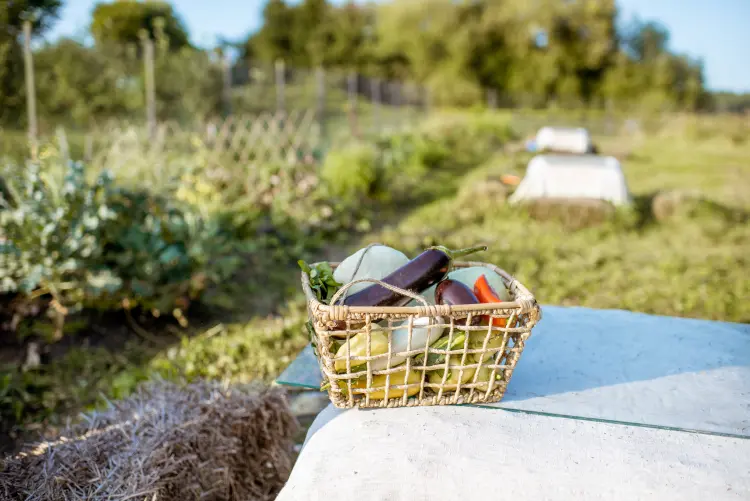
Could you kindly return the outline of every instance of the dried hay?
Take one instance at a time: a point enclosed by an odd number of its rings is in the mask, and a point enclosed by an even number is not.
[[[7,460],[0,474],[0,499],[48,500],[239,500],[269,500],[274,498],[288,477],[293,463],[293,439],[297,424],[289,409],[283,390],[251,386],[227,388],[215,383],[201,382],[186,385],[159,382],[146,385],[130,398],[113,403],[107,411],[86,416],[85,422],[72,428],[55,442],[47,442]]]
[[[745,224],[750,219],[750,215],[744,209],[732,207],[707,199],[698,191],[671,190],[659,192],[654,197],[651,205],[651,209],[654,220],[660,223],[665,223],[672,220],[687,219],[698,219],[711,220],[729,223]]]
[[[597,199],[569,199],[544,198],[529,201],[524,204],[532,218],[543,221],[556,221],[571,229],[578,229],[602,224],[613,217],[615,213],[615,208],[611,203]]]
[[[507,197],[509,189],[501,180],[491,178],[487,178],[482,180],[474,182],[469,182],[464,184],[459,191],[458,196],[459,202],[474,202],[479,199],[497,203],[504,204]]]

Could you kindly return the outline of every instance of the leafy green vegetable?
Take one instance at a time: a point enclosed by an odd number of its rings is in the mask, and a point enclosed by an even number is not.
[[[329,263],[320,263],[312,266],[300,259],[298,263],[300,267],[310,278],[310,283],[311,289],[315,292],[317,299],[323,303],[328,304],[335,293],[342,285],[335,280],[333,276],[333,270]]]

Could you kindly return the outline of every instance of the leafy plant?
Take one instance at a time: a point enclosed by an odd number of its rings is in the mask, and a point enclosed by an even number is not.
[[[352,144],[339,150],[330,151],[321,169],[321,178],[330,188],[333,195],[342,197],[348,200],[355,200],[360,197],[375,196],[379,174],[377,160],[377,150],[370,144],[360,142]]]
[[[180,313],[210,284],[229,276],[240,264],[237,252],[248,249],[248,245],[234,240],[216,219],[202,217],[192,207],[159,195],[117,187],[108,171],[103,172],[93,181],[88,181],[83,164],[71,162],[61,168],[63,176],[57,179],[51,166],[31,163],[24,168],[9,166],[4,171],[5,187],[1,201],[0,226],[3,230],[3,239],[0,243],[0,292],[28,299],[47,296],[62,314],[83,308],[108,309],[141,307],[149,310]]]
[[[301,260],[298,263],[303,272],[307,273],[310,279],[310,287],[316,295],[317,299],[325,304],[329,304],[331,299],[342,284],[337,282],[333,275],[333,270],[328,262],[320,263],[312,266]]]

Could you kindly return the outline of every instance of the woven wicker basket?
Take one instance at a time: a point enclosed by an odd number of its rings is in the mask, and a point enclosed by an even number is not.
[[[480,262],[456,262],[455,268],[484,266],[497,272],[509,290],[512,301],[500,303],[467,305],[430,305],[422,298],[410,292],[393,288],[376,280],[367,280],[397,291],[422,303],[416,306],[386,307],[351,307],[334,304],[351,285],[360,281],[351,282],[340,289],[330,305],[319,302],[312,291],[307,273],[302,273],[302,286],[307,298],[309,316],[313,326],[312,340],[330,399],[337,408],[418,406],[497,402],[502,399],[513,371],[532,329],[541,318],[541,310],[534,297],[523,285],[499,268]],[[427,329],[443,329],[440,337],[448,345],[437,349]],[[406,336],[406,349],[397,350],[395,344],[403,344],[403,336],[394,344],[394,330]],[[487,316],[494,321],[472,326],[471,317]],[[423,343],[412,343],[412,338],[419,338],[417,329],[422,329]],[[358,356],[351,353],[357,348],[366,350]],[[388,351],[383,351],[386,338]],[[338,350],[344,351],[337,357]]]

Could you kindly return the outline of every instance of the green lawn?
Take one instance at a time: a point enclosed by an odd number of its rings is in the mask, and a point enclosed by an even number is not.
[[[655,137],[642,142],[621,160],[630,189],[638,204],[632,211],[619,214],[611,222],[586,228],[573,229],[554,221],[533,219],[523,209],[511,208],[495,197],[488,197],[473,188],[482,179],[520,170],[518,161],[501,155],[477,169],[472,177],[465,178],[463,188],[468,195],[447,197],[417,209],[399,223],[367,236],[365,241],[380,241],[413,253],[434,242],[457,248],[483,243],[490,245],[489,251],[476,257],[495,263],[515,275],[532,290],[542,303],[625,309],[650,313],[742,322],[750,322],[750,311],[744,299],[750,297],[750,229],[750,147],[734,145],[719,139],[701,142]],[[668,190],[696,192],[708,200],[687,200],[681,203],[677,214],[662,221],[655,220],[651,210],[654,194]],[[603,152],[607,152],[607,142],[600,142]]]

